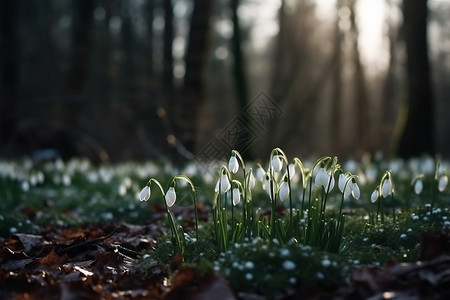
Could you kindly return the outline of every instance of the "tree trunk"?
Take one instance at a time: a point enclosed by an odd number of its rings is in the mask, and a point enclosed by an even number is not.
[[[208,56],[210,25],[210,18],[212,11],[214,0],[194,0],[194,7],[192,12],[188,44],[185,61],[186,71],[184,81],[183,91],[178,100],[182,109],[181,114],[181,127],[178,129],[183,133],[181,137],[184,146],[189,152],[194,152],[197,135],[199,130],[198,125],[198,120],[205,97],[205,73]]]
[[[0,143],[3,147],[7,145],[15,131],[17,119],[17,112],[16,108],[17,98],[17,50],[15,21],[16,19],[16,0],[5,0],[0,2],[0,43],[2,66],[2,71],[0,75],[1,82],[0,85]],[[3,153],[6,149],[0,149]]]
[[[420,155],[426,153],[433,155],[435,150],[434,143],[433,104],[430,80],[430,68],[428,59],[427,28],[427,23],[428,9],[426,0],[417,0],[415,1],[403,0],[404,32],[406,44],[407,60],[407,82],[405,102],[402,106],[399,119],[405,119],[403,132],[399,142],[398,151],[398,155],[404,158]]]
[[[233,75],[235,86],[235,93],[238,104],[238,114],[247,125],[251,127],[251,120],[248,115],[243,113],[248,102],[248,88],[245,70],[245,61],[241,45],[241,35],[239,18],[238,14],[239,0],[231,0],[231,4],[233,27],[232,49],[234,61],[233,68]],[[234,148],[244,154],[247,159],[252,159],[251,148],[245,149],[240,149],[236,144]],[[245,130],[244,136],[240,137],[245,140],[249,140],[249,132]]]

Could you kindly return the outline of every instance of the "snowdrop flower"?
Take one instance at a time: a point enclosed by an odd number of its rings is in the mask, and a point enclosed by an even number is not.
[[[232,193],[232,197],[233,205],[236,206],[240,201],[240,194],[239,187],[238,189],[237,187],[233,189]]]
[[[169,188],[165,196],[165,200],[168,207],[169,207],[173,206],[176,200],[176,193],[174,187],[169,187]]]
[[[239,169],[239,163],[235,155],[232,155],[230,158],[228,166],[229,170],[233,173],[237,173]]]
[[[438,186],[438,190],[441,192],[443,192],[447,186],[448,182],[448,178],[447,175],[443,174],[442,174],[439,179]]]
[[[289,185],[287,181],[287,176],[285,176],[285,178],[281,184],[279,190],[279,196],[281,201],[288,200],[289,198],[289,191],[290,193]]]
[[[382,190],[381,188],[383,198],[385,198],[392,193],[392,186],[391,182],[389,178],[385,178],[382,185]]]
[[[266,175],[266,171],[259,165],[256,171],[256,179],[262,183],[263,183],[264,180]]]
[[[354,179],[353,177],[352,182],[350,182],[351,186],[351,188],[352,192],[351,192],[353,197],[357,200],[360,198],[360,190],[358,185]]]
[[[150,188],[148,185],[146,186],[141,190],[140,195],[139,197],[140,201],[147,201],[150,197],[151,191],[150,193]]]
[[[378,189],[375,189],[371,195],[371,202],[374,203],[377,201],[379,196]]]
[[[295,165],[292,163],[290,163],[288,168],[289,170],[289,179],[292,180],[295,175]]]
[[[325,169],[326,168],[321,167],[317,173],[315,179],[315,185],[318,186],[322,185],[325,189],[328,184],[328,175]]]
[[[272,167],[275,172],[277,172],[281,171],[282,167],[282,162],[278,154],[277,154],[273,156],[272,161]]]
[[[219,192],[219,184],[220,186],[220,191],[221,193],[225,193],[232,188],[225,170],[222,174],[221,176],[218,180],[215,187],[215,192]]]
[[[248,187],[251,189],[253,189],[256,184],[255,179],[255,178],[252,171],[250,169],[250,172],[248,182]]]
[[[414,191],[416,195],[418,195],[422,193],[423,189],[423,183],[421,179],[417,179],[414,184]]]
[[[339,190],[344,194],[344,199],[348,198],[349,196],[352,192],[352,182],[348,182],[349,179],[348,176],[343,173],[342,172],[339,176],[338,183]]]
[[[272,199],[271,186],[271,182],[270,177],[268,172],[265,176],[265,181],[264,179],[263,187],[264,189],[271,199]]]

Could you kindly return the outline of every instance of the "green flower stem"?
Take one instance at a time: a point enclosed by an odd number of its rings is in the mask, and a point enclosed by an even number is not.
[[[176,227],[174,219],[164,198],[165,198],[165,193],[163,188],[161,184],[155,179],[153,178],[149,180],[148,184],[149,186],[152,182],[154,183],[158,186],[163,197],[163,201],[165,205],[166,211],[168,217],[170,230],[174,239],[176,240],[177,247],[181,252],[183,249],[181,239],[178,233],[177,227]],[[183,238],[184,240],[184,235]]]
[[[173,180],[178,179],[180,179],[186,181],[190,185],[191,189],[193,202],[194,207],[195,223],[196,239],[198,242],[198,210],[197,199],[196,190],[194,185],[190,178],[184,175],[178,175],[174,177]]]

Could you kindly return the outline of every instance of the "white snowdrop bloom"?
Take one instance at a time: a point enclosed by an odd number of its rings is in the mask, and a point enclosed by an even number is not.
[[[372,192],[371,197],[371,202],[373,203],[377,201],[379,196],[378,190],[376,189]]]
[[[256,184],[255,178],[252,171],[250,171],[248,182],[248,187],[251,189],[253,189]]]
[[[146,201],[150,198],[150,194],[151,194],[149,186],[145,186],[141,191],[139,197],[140,201]]]
[[[169,187],[168,191],[166,192],[165,199],[167,206],[169,207],[173,206],[176,200],[176,193],[174,187]]]
[[[230,158],[228,166],[229,170],[233,173],[237,173],[239,169],[239,163],[235,155],[232,155]]]
[[[390,179],[385,179],[382,184],[382,194],[383,198],[385,198],[392,193],[392,187]]]
[[[264,180],[266,175],[266,171],[260,166],[259,166],[256,171],[256,178],[259,182],[263,183]]]
[[[118,190],[118,194],[121,196],[125,196],[125,195],[127,191],[127,189],[125,185],[124,184],[120,184]]]
[[[342,173],[339,175],[338,182],[338,187],[339,189],[343,194],[345,186],[346,183],[348,178],[347,177],[344,173]]]
[[[447,175],[441,175],[439,179],[438,185],[438,189],[441,193],[442,192],[444,191],[448,184],[448,179]]]
[[[295,165],[292,163],[290,163],[288,168],[289,170],[289,179],[292,180],[294,178],[296,170],[295,172]]]
[[[272,159],[272,167],[275,172],[277,172],[281,171],[282,167],[282,162],[279,156],[280,155],[274,155]]]
[[[251,261],[247,261],[244,265],[245,268],[249,269],[253,269],[254,267],[254,263]]]
[[[219,184],[220,186],[220,192],[222,193],[226,193],[231,187],[228,177],[226,173],[223,173],[219,179],[218,180],[215,187],[215,192],[219,192]]]
[[[232,197],[233,205],[236,206],[240,201],[240,195],[239,188],[234,188],[232,192]]]
[[[286,178],[282,183],[281,183],[279,191],[279,196],[281,201],[284,201],[289,199],[289,193],[290,191],[288,183]]]
[[[29,182],[25,180],[25,182],[24,180],[21,184],[21,187],[22,191],[26,192],[29,191],[30,187],[30,186]]]
[[[420,194],[422,193],[423,189],[423,183],[421,179],[417,179],[414,184],[414,190],[415,194],[419,195]]]
[[[402,239],[405,239],[407,237],[406,234],[405,235],[404,233],[400,235],[401,240]]]
[[[360,189],[357,183],[355,182],[351,182],[348,184],[351,184],[352,195],[357,201],[360,197]]]
[[[266,192],[269,196],[270,197],[272,197],[271,188],[272,187],[270,186],[274,184],[272,182],[272,184],[271,183],[270,177],[268,173],[265,176],[265,181],[264,179],[263,187]]]
[[[326,192],[331,192],[333,189],[335,185],[335,181],[334,177],[331,172],[329,173],[327,173],[327,178],[325,188]]]
[[[321,263],[323,267],[327,267],[331,265],[331,261],[329,259],[325,258],[326,259],[323,259]]]
[[[246,273],[245,276],[246,279],[250,281],[251,280],[253,279],[253,274],[249,273]]]
[[[326,168],[321,167],[317,173],[315,179],[315,185],[318,186],[323,185],[321,186],[326,187],[328,184],[328,175],[325,169]]]
[[[290,260],[287,260],[282,263],[283,268],[287,271],[292,270],[294,270],[296,268],[296,264]]]

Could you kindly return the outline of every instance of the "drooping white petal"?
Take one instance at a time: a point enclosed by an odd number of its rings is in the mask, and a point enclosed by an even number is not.
[[[140,195],[139,197],[140,201],[147,201],[150,197],[150,192],[151,194],[149,186],[146,186],[141,190]]]
[[[355,182],[351,182],[348,184],[351,184],[352,195],[357,201],[360,197],[360,189],[357,183]]]
[[[351,182],[349,182],[349,184],[348,182],[346,186],[345,186],[343,194],[344,194],[344,199],[348,198],[350,195],[352,191],[351,184]]]
[[[256,178],[259,182],[263,183],[265,179],[266,172],[262,167],[258,167],[256,171]]]
[[[231,184],[230,183],[227,175],[226,174],[222,174],[220,178],[218,180],[215,187],[215,192],[219,192],[219,184],[220,186],[220,193],[225,193],[231,188]]]
[[[264,189],[271,199],[272,199],[271,186],[271,182],[270,177],[267,173],[265,176],[264,184],[263,182],[263,187]]]
[[[165,200],[168,207],[169,207],[173,206],[176,201],[176,193],[174,187],[169,187],[169,188],[165,196]]]
[[[240,201],[240,195],[239,188],[234,188],[232,192],[232,197],[233,205],[236,206]]]
[[[418,195],[422,193],[423,189],[423,184],[421,179],[418,179],[414,184],[414,191],[416,195]]]
[[[326,192],[328,193],[332,191],[335,185],[335,180],[331,173],[327,173],[326,184],[324,186]]]
[[[272,159],[272,167],[275,172],[277,172],[281,171],[282,167],[282,162],[279,156],[280,155],[274,155]]]
[[[250,171],[248,185],[250,189],[253,189],[256,184],[255,178],[252,171],[251,173]]]
[[[289,186],[287,181],[283,181],[281,184],[279,191],[279,196],[281,201],[284,201],[289,199]]]
[[[447,175],[441,175],[439,179],[438,185],[438,189],[441,193],[442,192],[444,191],[448,184],[448,179]]]
[[[323,185],[325,188],[328,183],[328,175],[325,169],[326,168],[320,168],[316,175],[315,180],[315,185],[318,186]]]
[[[239,163],[236,157],[236,156],[233,155],[232,157],[231,155],[228,166],[229,170],[233,173],[237,173],[239,169]]]
[[[296,170],[295,172],[295,165],[292,163],[290,163],[288,169],[289,167],[289,179],[292,180],[294,178]]]
[[[391,194],[392,190],[391,183],[389,179],[385,179],[383,182],[382,187],[382,194],[383,198],[385,198],[389,195]]]
[[[344,173],[342,173],[339,175],[338,184],[339,189],[343,194],[345,186],[345,185],[347,181],[347,176],[344,175]]]
[[[371,196],[371,202],[373,203],[377,201],[379,196],[378,191],[376,188],[372,193]]]

